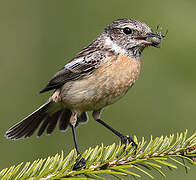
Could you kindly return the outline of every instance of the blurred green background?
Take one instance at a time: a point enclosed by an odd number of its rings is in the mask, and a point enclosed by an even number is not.
[[[48,0],[0,0],[0,85],[1,89],[0,114],[1,127],[0,134],[0,169],[22,162],[32,161],[38,158],[45,157],[59,153],[62,149],[67,154],[73,147],[72,135],[70,129],[65,133],[61,133],[57,130],[50,136],[45,135],[40,138],[32,137],[26,140],[12,141],[4,138],[5,131],[11,126],[23,118],[34,110],[47,100],[51,92],[40,95],[39,92],[46,84],[53,74],[57,72],[69,60],[78,52],[95,38],[103,29],[107,24],[116,19],[125,17],[130,18],[134,18],[144,22],[155,29],[156,25],[160,24],[165,28],[169,28],[168,38],[164,40],[160,49],[150,48],[146,49],[143,54],[143,65],[141,74],[135,86],[129,91],[127,95],[118,102],[111,106],[106,108],[102,116],[104,120],[123,133],[131,135],[135,134],[140,138],[143,136],[148,139],[151,134],[154,136],[168,135],[171,133],[182,132],[188,129],[190,134],[195,132],[196,122],[196,55],[194,54],[196,50],[196,37],[195,33],[196,25],[196,1],[169,0],[161,1],[154,0],[150,1],[112,0],[114,1],[99,0],[95,1],[89,0],[60,0],[56,1]],[[88,124],[80,126],[77,130],[79,145],[82,152],[90,146],[94,146],[103,142],[104,146],[120,140],[114,136],[107,130],[99,124],[93,121],[91,117]],[[168,173],[168,180],[196,179],[196,170],[193,166],[187,175],[183,168]],[[161,179],[160,175],[156,175],[157,179]]]

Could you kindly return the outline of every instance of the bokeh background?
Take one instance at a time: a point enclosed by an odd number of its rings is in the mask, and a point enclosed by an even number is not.
[[[116,19],[125,17],[137,19],[146,23],[150,26],[155,29],[158,24],[162,25],[164,29],[169,29],[168,38],[164,40],[160,49],[150,48],[146,49],[143,54],[143,65],[141,74],[135,86],[129,91],[127,95],[118,102],[111,106],[106,108],[101,118],[120,131],[130,135],[136,134],[138,138],[145,137],[148,139],[151,134],[154,136],[168,135],[172,133],[182,132],[188,129],[190,134],[195,133],[196,121],[196,57],[195,53],[196,49],[196,37],[195,33],[196,25],[196,1],[168,0],[163,1],[151,0],[146,1],[116,0],[111,1],[101,0],[94,1],[90,0],[84,0],[80,1],[76,0],[69,1],[63,0],[54,1],[50,0],[11,0],[0,0],[0,88],[0,120],[1,124],[0,133],[0,169],[22,162],[30,161],[58,153],[62,150],[67,154],[73,147],[72,135],[70,129],[65,133],[61,133],[57,130],[50,136],[45,135],[40,138],[32,137],[26,140],[13,141],[5,139],[4,134],[7,129],[30,113],[46,101],[50,94],[50,92],[40,95],[39,92],[46,84],[53,74],[57,72],[69,60],[78,52],[95,38],[103,29],[107,24]],[[82,152],[90,146],[94,146],[103,142],[106,145],[120,141],[107,130],[99,124],[93,121],[91,117],[88,124],[80,126],[77,130],[79,144]],[[182,167],[176,171],[168,172],[167,180],[184,179],[191,180],[196,178],[196,171],[193,166],[187,175]],[[157,179],[161,179],[160,175],[156,175]],[[144,174],[143,179],[147,179]]]

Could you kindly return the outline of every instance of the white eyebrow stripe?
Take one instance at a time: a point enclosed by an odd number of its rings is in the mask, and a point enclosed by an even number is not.
[[[114,42],[108,37],[105,39],[105,45],[109,48],[117,53],[119,53],[126,54],[126,50],[124,49]]]
[[[64,66],[66,68],[70,68],[77,64],[78,63],[82,62],[84,59],[84,57],[80,57],[82,58],[79,58],[69,63]]]

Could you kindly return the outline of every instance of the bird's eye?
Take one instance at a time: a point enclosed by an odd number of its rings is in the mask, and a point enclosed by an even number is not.
[[[127,35],[132,33],[132,31],[129,27],[125,27],[123,30],[124,33],[127,34]]]

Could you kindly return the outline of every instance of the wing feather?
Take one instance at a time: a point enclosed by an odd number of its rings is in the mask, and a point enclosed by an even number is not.
[[[40,93],[42,93],[50,90],[59,88],[67,82],[72,81],[83,78],[91,73],[102,64],[105,57],[104,53],[99,51],[95,51],[85,56],[82,56],[83,54],[79,57],[78,56],[67,64],[59,71],[55,74],[43,90],[40,91]]]

